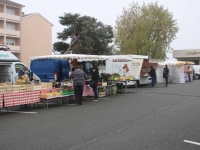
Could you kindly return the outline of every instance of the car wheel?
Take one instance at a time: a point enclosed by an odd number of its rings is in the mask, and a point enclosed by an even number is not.
[[[195,80],[199,79],[199,75],[197,74],[195,74],[194,77]]]

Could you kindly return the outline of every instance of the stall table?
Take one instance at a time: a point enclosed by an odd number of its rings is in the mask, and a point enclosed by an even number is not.
[[[130,81],[135,81],[135,85],[136,91],[137,93],[137,85],[138,87],[137,82],[139,80],[127,80],[123,81],[115,81],[115,83],[125,83],[125,88],[124,92],[126,95],[127,91],[127,85],[128,87],[127,82]]]
[[[61,105],[62,107],[63,101],[65,98],[67,100],[67,104],[68,106],[68,101],[70,97],[74,96],[74,94],[70,94],[72,95],[61,96],[49,98],[41,98],[41,102],[44,102],[44,108],[48,108],[46,109],[50,108],[48,107],[50,99],[51,100],[55,100],[55,99],[62,104]],[[65,104],[65,101],[64,102]]]
[[[7,107],[21,105],[35,103],[39,103],[40,101],[40,91],[26,91],[28,92],[24,92],[8,93],[4,94],[3,100],[4,104],[3,107]]]
[[[48,98],[41,98],[41,102],[45,103],[44,104],[44,108],[48,108],[46,109],[50,108],[48,107],[49,103],[49,101],[56,100],[61,103],[61,107],[63,103],[63,99],[64,101],[66,98],[67,102],[67,106],[68,105],[68,101],[70,97],[74,96],[74,94],[69,94],[71,95],[66,95],[54,97]],[[45,89],[41,90],[41,93],[56,92],[59,90],[63,90],[65,88],[57,88],[53,89]],[[64,102],[65,104],[65,101]]]

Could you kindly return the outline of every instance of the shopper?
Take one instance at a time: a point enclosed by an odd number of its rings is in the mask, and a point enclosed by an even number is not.
[[[77,101],[77,105],[82,105],[82,96],[83,92],[84,82],[86,79],[86,73],[85,75],[84,71],[81,70],[79,65],[75,65],[74,68],[75,69],[71,74],[69,78],[72,79],[73,79],[74,92],[76,101]]]
[[[94,66],[91,71],[92,73],[92,78],[91,76],[92,81],[92,85],[91,85],[93,89],[94,93],[94,100],[92,101],[98,101],[98,87],[97,89],[99,75],[99,71],[97,65],[94,65]]]
[[[191,81],[192,70],[190,66],[188,66],[187,69],[188,77],[190,83]]]
[[[151,85],[151,87],[154,87],[156,84],[156,72],[154,68],[152,67],[154,66],[150,66],[150,72],[149,73],[151,77],[151,82],[152,80]]]
[[[166,64],[165,67],[163,71],[163,78],[165,78],[166,83],[165,87],[169,86],[168,85],[169,71],[168,66]]]

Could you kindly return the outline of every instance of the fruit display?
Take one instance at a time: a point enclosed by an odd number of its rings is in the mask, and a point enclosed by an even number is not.
[[[133,80],[133,77],[131,76],[123,76],[123,77],[118,74],[113,74],[113,76],[112,74],[108,80],[111,81],[120,81]]]
[[[59,92],[53,92],[51,93],[44,93],[40,95],[40,98],[47,98],[45,99],[51,98],[55,98],[63,95]]]
[[[113,74],[113,76],[112,74],[108,80],[113,81],[119,81],[120,75],[116,73]]]

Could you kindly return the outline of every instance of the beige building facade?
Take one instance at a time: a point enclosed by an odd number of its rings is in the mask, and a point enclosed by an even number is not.
[[[177,59],[179,61],[191,61],[195,63],[195,65],[199,65],[200,63],[200,49],[193,49],[189,50],[174,50],[173,53],[173,57]]]
[[[21,61],[28,67],[30,67],[30,57],[44,55],[51,55],[52,53],[52,28],[53,24],[51,23],[38,13],[34,13],[34,14],[23,15],[22,18],[22,23],[21,21],[22,26],[21,35],[22,33],[21,40],[22,38],[21,49]]]
[[[0,44],[7,45],[12,53],[18,57],[20,60],[21,56],[21,23],[22,13],[22,9],[24,6],[22,5],[9,0],[0,0]]]

